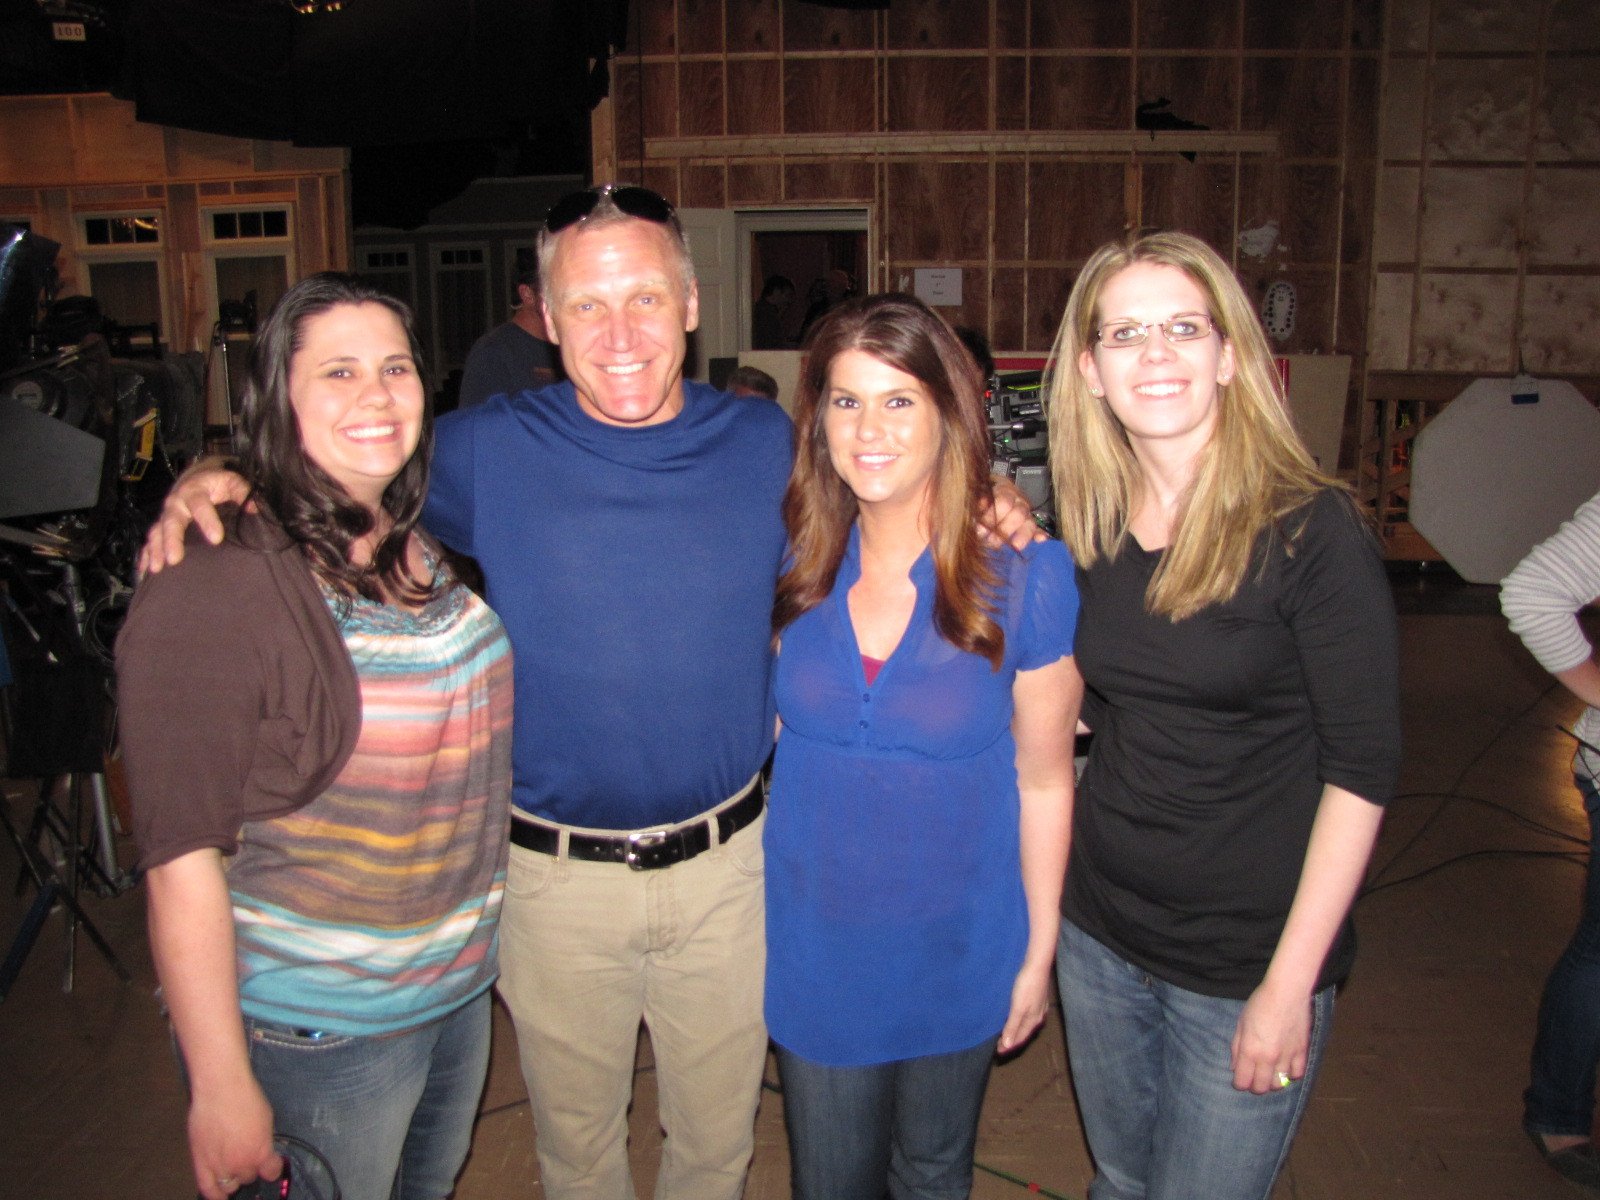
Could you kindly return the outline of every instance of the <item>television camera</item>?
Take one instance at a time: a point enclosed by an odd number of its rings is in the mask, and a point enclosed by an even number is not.
[[[991,440],[991,473],[995,476],[1010,479],[1027,498],[1037,523],[1050,534],[1057,532],[1050,474],[1044,372],[1030,372],[996,373],[987,380],[985,396]]]

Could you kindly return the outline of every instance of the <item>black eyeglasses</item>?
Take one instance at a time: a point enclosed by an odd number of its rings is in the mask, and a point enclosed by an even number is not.
[[[675,211],[671,203],[654,191],[635,185],[606,184],[601,187],[570,193],[550,207],[544,221],[545,230],[553,234],[590,216],[602,199],[608,198],[622,212],[629,216],[660,224],[671,224],[675,219]]]

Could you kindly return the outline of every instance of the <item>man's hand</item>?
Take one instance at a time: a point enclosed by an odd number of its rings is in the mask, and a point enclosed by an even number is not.
[[[979,516],[980,531],[986,542],[993,546],[1008,544],[1019,552],[1034,542],[1047,540],[1047,536],[1033,520],[1031,503],[1010,479],[994,478],[992,482],[992,497],[989,505]]]
[[[228,502],[243,503],[248,493],[248,486],[242,477],[222,465],[223,459],[214,457],[198,461],[181,475],[168,493],[157,521],[150,528],[137,562],[138,574],[157,573],[164,567],[182,562],[185,534],[190,524],[194,524],[211,544],[219,544],[224,538],[224,529],[216,506]]]

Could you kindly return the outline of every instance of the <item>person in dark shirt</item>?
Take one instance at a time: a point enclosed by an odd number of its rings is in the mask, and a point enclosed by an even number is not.
[[[779,400],[780,390],[778,383],[770,374],[752,366],[739,366],[729,376],[726,383],[726,390],[731,394],[764,398],[775,402]]]
[[[785,331],[784,318],[795,297],[795,287],[791,280],[784,276],[775,274],[767,277],[753,311],[752,322],[752,348],[758,350],[789,349],[795,344]]]
[[[1327,1043],[1334,991],[1352,966],[1350,910],[1399,769],[1396,620],[1375,542],[1341,485],[1319,472],[1293,430],[1263,333],[1239,282],[1214,251],[1190,235],[1161,233],[1102,246],[1078,277],[1056,343],[1049,418],[1060,528],[1077,564],[1081,609],[1075,652],[1087,686],[1084,720],[1095,732],[1076,807],[1057,965],[1072,1071],[1096,1172],[1090,1198],[1265,1200],[1282,1165]]]
[[[517,303],[509,320],[486,333],[476,341],[469,352],[464,368],[457,407],[463,409],[480,404],[491,396],[500,394],[513,395],[542,388],[557,378],[555,349],[548,339],[539,298],[539,276],[536,267],[519,272],[517,286]]]

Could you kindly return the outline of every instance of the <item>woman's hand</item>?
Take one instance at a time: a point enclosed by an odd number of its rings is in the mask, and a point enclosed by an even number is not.
[[[188,1121],[189,1144],[197,1187],[206,1200],[223,1200],[237,1189],[258,1178],[277,1179],[281,1174],[284,1164],[273,1148],[273,1111],[253,1076],[244,1080],[227,1095],[212,1098],[197,1093],[190,1106]]]
[[[1022,1046],[1042,1024],[1049,1010],[1051,961],[1040,964],[1024,963],[1013,984],[1010,1013],[1000,1036],[997,1048],[997,1053],[1006,1054]]]
[[[1276,993],[1268,980],[1253,992],[1241,1013],[1231,1045],[1234,1088],[1262,1095],[1281,1086],[1281,1076],[1286,1074],[1290,1081],[1298,1081],[1306,1071],[1311,1027],[1311,1004],[1309,995],[1293,991],[1283,994]]]
[[[191,1157],[199,1192],[208,1200],[220,1200],[256,1177],[276,1178],[281,1172],[281,1160],[272,1149],[273,1112],[252,1071],[238,995],[232,905],[218,849],[202,848],[150,868],[146,875],[151,947],[168,1011],[181,1049],[192,1095],[188,1121]]]

